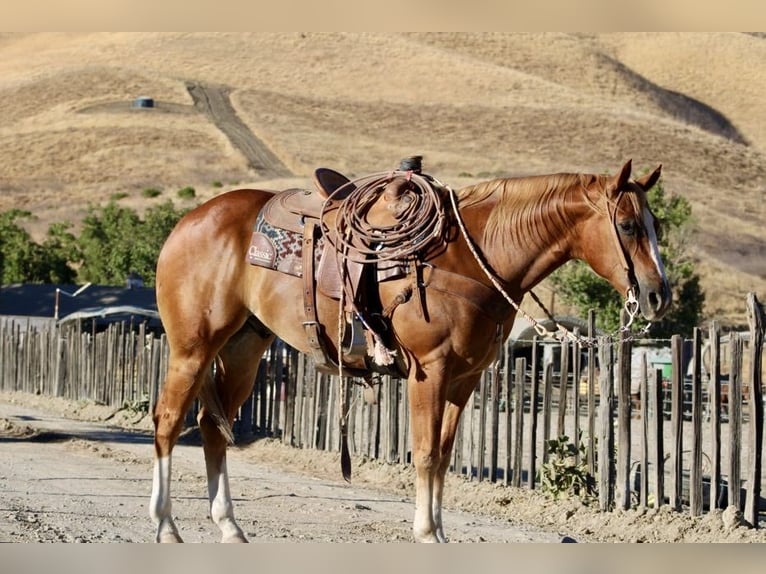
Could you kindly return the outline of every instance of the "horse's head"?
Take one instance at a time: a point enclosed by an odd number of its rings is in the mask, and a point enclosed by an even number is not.
[[[582,256],[597,273],[609,281],[629,302],[637,301],[642,315],[649,321],[660,319],[669,308],[672,297],[658,245],[658,224],[647,202],[646,192],[656,184],[660,176],[661,165],[649,174],[631,182],[631,161],[628,160],[617,175],[600,181],[602,199],[593,201],[598,213],[590,218],[582,237]],[[593,197],[594,189],[589,189],[589,197]]]

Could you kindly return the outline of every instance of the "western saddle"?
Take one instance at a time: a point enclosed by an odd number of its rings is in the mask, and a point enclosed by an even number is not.
[[[406,288],[389,309],[382,309],[376,286],[378,282],[415,273],[426,245],[440,238],[444,211],[439,194],[440,188],[430,176],[420,175],[419,156],[402,161],[399,170],[352,180],[330,168],[319,168],[314,173],[315,190],[289,189],[277,194],[264,206],[253,234],[248,259],[252,263],[303,277],[304,325],[317,370],[336,374],[341,370],[344,375],[367,377],[370,372],[406,377],[403,359],[391,349],[390,330],[387,323],[394,307],[410,299],[413,287]],[[323,337],[324,326],[318,320],[316,305],[317,292],[343,303],[345,322],[343,330],[342,357],[330,357]],[[264,234],[268,227],[300,240],[300,254],[296,248],[290,259],[277,263],[274,235]],[[427,239],[420,238],[424,212],[434,223],[425,227],[433,232]],[[418,236],[410,237],[407,221],[418,219]],[[393,237],[394,250],[385,243]]]

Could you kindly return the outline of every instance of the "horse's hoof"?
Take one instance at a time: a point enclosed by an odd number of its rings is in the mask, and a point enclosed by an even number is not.
[[[221,543],[249,543],[248,539],[242,534],[237,534],[233,535],[222,537]]]
[[[157,543],[182,543],[183,541],[179,535],[175,532],[169,531],[158,533],[156,540]]]

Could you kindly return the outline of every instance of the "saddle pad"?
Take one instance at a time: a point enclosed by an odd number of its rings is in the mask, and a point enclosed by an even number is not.
[[[254,265],[273,269],[296,276],[302,277],[303,273],[302,254],[303,234],[289,230],[276,227],[265,221],[263,215],[258,215],[247,255],[248,262]],[[319,254],[321,254],[322,238],[317,240],[317,248],[315,252],[315,265],[319,264]]]

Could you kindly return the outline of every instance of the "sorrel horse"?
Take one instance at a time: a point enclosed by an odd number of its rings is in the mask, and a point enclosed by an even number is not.
[[[417,542],[445,542],[441,499],[458,420],[483,371],[491,363],[511,328],[522,296],[568,259],[581,259],[637,306],[648,321],[660,318],[671,303],[671,294],[658,249],[655,222],[645,194],[659,180],[661,168],[632,181],[630,160],[615,175],[557,174],[488,181],[453,192],[442,248],[417,264],[422,272],[411,297],[400,297],[414,287],[409,275],[377,283],[380,305],[389,309],[394,348],[406,365],[416,489],[413,535]],[[199,396],[202,406],[198,418],[204,445],[211,518],[220,527],[223,542],[246,542],[246,536],[235,520],[226,467],[226,447],[231,440],[230,427],[239,408],[253,388],[260,357],[276,336],[300,351],[311,351],[305,324],[303,282],[300,277],[247,263],[245,256],[258,214],[275,192],[241,188],[215,197],[187,214],[168,237],[157,264],[157,301],[170,346],[169,369],[154,412],[155,458],[150,514],[157,525],[157,542],[182,541],[171,514],[171,454],[193,400]],[[339,302],[317,293],[316,312],[326,346],[337,350]]]

